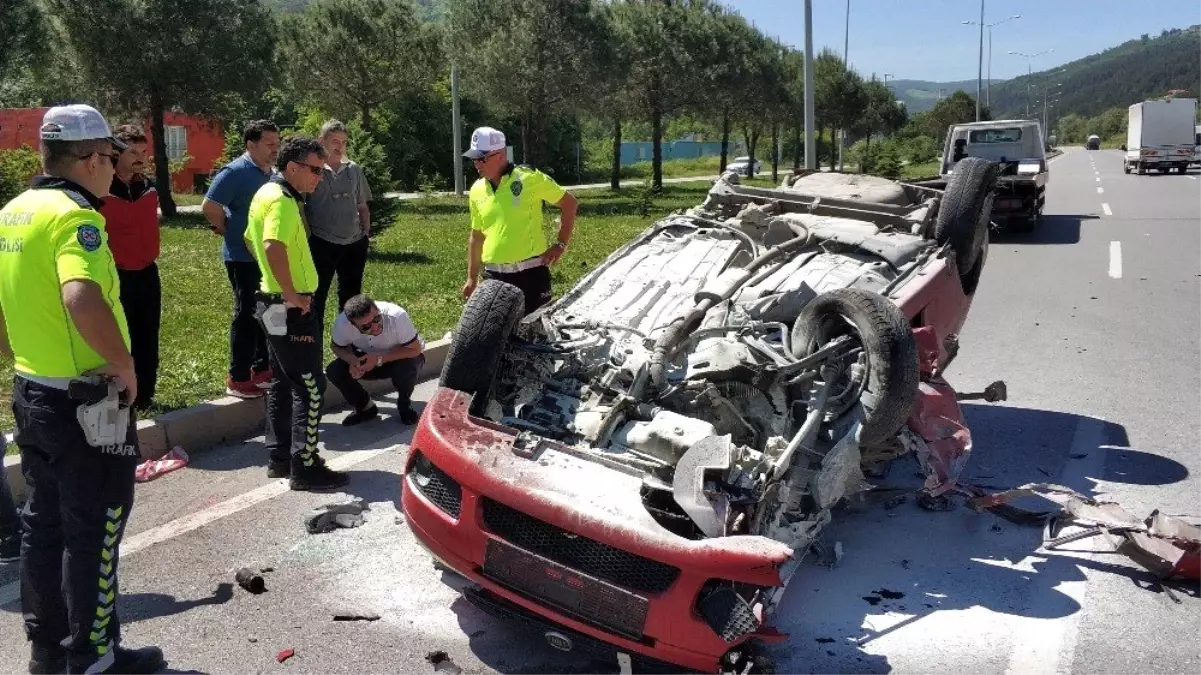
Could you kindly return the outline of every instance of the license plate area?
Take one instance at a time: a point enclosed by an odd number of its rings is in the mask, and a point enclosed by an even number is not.
[[[642,639],[649,603],[647,599],[601,580],[566,567],[546,558],[494,539],[489,539],[486,546],[483,574],[490,579],[532,598],[539,600],[564,613],[635,640]]]

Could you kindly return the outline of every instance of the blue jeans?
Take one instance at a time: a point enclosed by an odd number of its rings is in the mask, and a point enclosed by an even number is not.
[[[6,478],[2,462],[0,462],[0,538],[8,537],[20,533],[21,525],[15,503]]]

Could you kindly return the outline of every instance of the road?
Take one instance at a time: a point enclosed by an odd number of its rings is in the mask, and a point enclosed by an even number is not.
[[[1135,514],[1200,512],[1197,394],[1201,389],[1201,183],[1196,176],[1123,175],[1119,152],[1071,150],[1052,161],[1045,225],[1033,234],[996,236],[949,380],[962,391],[978,390],[997,378],[1008,382],[1008,402],[965,405],[975,444],[966,478],[1001,487],[1048,480],[1123,503]],[[340,496],[291,493],[264,476],[261,438],[199,454],[190,468],[140,486],[123,551],[121,612],[127,644],[161,644],[176,672],[434,672],[426,654],[441,650],[465,672],[618,672],[615,664],[583,662],[482,615],[441,582],[395,506],[405,441],[385,402],[385,420],[347,430],[337,425],[341,414],[326,416],[321,436],[333,463],[353,472],[347,493],[371,502],[365,525],[311,536],[301,524],[308,510]],[[888,511],[881,503],[857,503],[838,510],[826,539],[841,542],[844,555],[838,566],[804,566],[780,609],[776,624],[794,637],[773,650],[779,672],[1062,673],[1201,672],[1196,626],[1201,622],[1201,599],[1182,594],[1179,606],[1098,538],[1071,545],[1079,553],[1037,551],[1042,532],[961,508],[936,514],[908,502]],[[0,611],[0,672],[20,672],[26,658],[18,608],[10,601]],[[241,566],[270,566],[266,594],[252,595],[230,584]],[[885,482],[912,485],[916,464],[902,459]],[[332,621],[333,614],[349,609],[379,614],[378,621]],[[15,571],[0,569],[0,601],[14,596]],[[290,647],[297,655],[282,665],[273,656]]]

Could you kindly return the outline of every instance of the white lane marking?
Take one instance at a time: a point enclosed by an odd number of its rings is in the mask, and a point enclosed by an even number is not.
[[[290,491],[287,479],[280,479],[271,483],[231,498],[204,509],[134,535],[121,542],[119,556],[123,559],[139,551],[195,530],[222,518],[235,514]],[[327,463],[332,470],[343,470],[385,453],[407,446],[407,444],[398,444],[387,448],[352,451],[331,459]],[[16,581],[0,587],[0,607],[20,598],[20,582]]]
[[[1099,173],[1095,178],[1096,183],[1101,181],[1100,175],[1099,177]]]
[[[1109,205],[1106,203],[1102,203],[1103,211],[1106,215],[1111,216],[1113,215]]]
[[[1193,180],[1197,180],[1197,178],[1196,176],[1188,175],[1186,177]]]
[[[1111,241],[1109,252],[1109,277],[1119,280],[1122,276],[1122,262],[1120,241]]]
[[[1075,557],[1089,562],[1094,556],[1091,551],[1073,554],[1062,549],[1049,553],[1040,547],[1039,555],[1029,556],[1015,566],[1041,562],[1044,569],[1054,569],[1056,565],[1047,561],[1055,557],[1065,561],[1077,578],[1054,583],[1054,591],[1035,591],[1027,598],[1025,610],[1010,617],[1013,628],[1011,636],[1011,651],[1005,675],[1025,675],[1031,673],[1059,673],[1072,671],[1080,624],[1087,610],[1088,588],[1087,567],[1071,564]],[[1069,456],[1085,455],[1081,460],[1068,461],[1060,476],[1059,484],[1080,489],[1093,489],[1104,472],[1104,454],[1100,449],[1104,442],[1104,420],[1082,416],[1077,424]],[[1035,619],[1036,616],[1063,617],[1054,619]],[[1095,548],[1101,537],[1090,540]]]
[[[1104,194],[1104,190],[1103,187],[1097,187],[1097,193],[1100,194]]]

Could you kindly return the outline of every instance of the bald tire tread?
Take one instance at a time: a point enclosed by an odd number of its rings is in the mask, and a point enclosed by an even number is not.
[[[987,233],[999,171],[999,164],[981,158],[967,157],[957,163],[939,206],[934,232],[934,238],[940,246],[949,243],[955,254],[957,267],[961,274],[965,274],[974,267],[983,247],[987,242]]]
[[[863,415],[861,443],[867,445],[890,439],[906,422],[916,401],[919,383],[919,365],[917,345],[910,325],[898,307],[881,295],[860,289],[844,288],[821,294],[804,307],[793,327],[792,340],[794,355],[800,358],[812,353],[839,334],[854,333],[868,354],[869,371],[865,391],[874,394],[875,404],[870,407],[860,398]],[[840,331],[835,334],[823,330],[823,326],[838,326]]]
[[[471,408],[477,413],[486,408],[496,371],[507,342],[524,312],[524,293],[515,286],[498,280],[490,279],[482,282],[468,300],[453,337],[439,382],[440,386],[470,393],[476,399]]]

